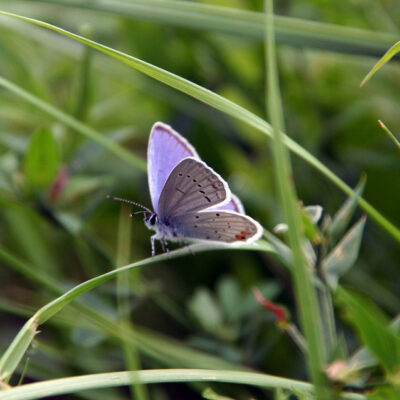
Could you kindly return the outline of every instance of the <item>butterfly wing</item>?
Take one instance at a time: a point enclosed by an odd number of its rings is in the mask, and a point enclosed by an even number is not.
[[[231,201],[231,194],[227,184],[222,178],[202,161],[193,157],[189,157],[182,160],[171,172],[159,197],[158,210],[159,219],[165,222],[170,221],[173,217],[190,213],[206,209],[213,206],[223,205]]]
[[[210,208],[209,210],[221,210],[232,211],[236,212],[240,214],[245,214],[245,211],[243,205],[238,197],[232,193],[231,194],[231,201],[221,206],[219,205]]]
[[[147,159],[148,161],[148,179],[150,194],[154,211],[158,212],[159,197],[168,177],[175,166],[183,159],[187,157],[192,157],[199,158],[195,149],[180,135],[169,126],[160,122],[158,122],[153,125],[149,138]]]
[[[262,234],[263,230],[259,223],[247,216],[233,212],[220,210],[198,212],[175,216],[171,221],[171,226],[178,237],[183,237],[189,239],[205,240],[228,243],[243,242],[248,243],[257,240]]]

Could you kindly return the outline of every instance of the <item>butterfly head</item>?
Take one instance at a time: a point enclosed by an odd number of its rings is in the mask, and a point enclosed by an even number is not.
[[[144,219],[146,226],[150,229],[155,229],[158,223],[158,217],[156,213],[153,213],[149,214],[145,214],[145,218]]]

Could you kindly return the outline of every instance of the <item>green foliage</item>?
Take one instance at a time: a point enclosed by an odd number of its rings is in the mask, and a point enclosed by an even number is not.
[[[368,73],[363,80],[362,79],[361,86],[362,86],[380,69],[397,54],[400,50],[400,42],[397,42],[385,53],[375,65]]]
[[[58,146],[51,131],[41,128],[31,135],[24,160],[24,170],[27,183],[34,188],[41,188],[46,187],[56,178],[60,164],[60,156]]]
[[[397,40],[394,21],[400,19],[400,9],[389,2],[344,2],[331,7],[316,0],[275,2],[274,32],[269,31],[269,56],[264,61],[265,15],[260,2],[147,0],[126,1],[3,0],[0,23],[0,291],[0,399],[40,398],[64,394],[73,399],[117,400],[129,398],[127,385],[137,399],[201,398],[230,399],[317,399],[310,375],[303,374],[310,359],[317,390],[326,383],[345,399],[398,398],[398,347],[399,317],[389,323],[383,312],[395,314],[399,308],[398,268],[400,231],[397,194],[400,189],[397,148],[384,137],[375,120],[382,119],[396,132],[400,131],[397,63],[391,63],[360,91],[358,84],[376,57]],[[149,233],[138,216],[129,219],[130,208],[121,208],[105,199],[111,193],[150,206],[146,178],[146,148],[150,126],[157,120],[166,121],[191,141],[205,161],[227,179],[232,190],[241,198],[248,214],[263,223],[264,239],[239,249],[203,244],[171,245],[171,253],[150,258]],[[269,146],[278,144],[265,139],[278,137],[265,118],[265,90],[271,90],[272,121],[275,128],[284,119],[286,127],[278,157],[272,162]],[[368,301],[342,289],[343,283],[365,293]],[[278,324],[271,310],[285,310],[285,320]],[[257,303],[252,289],[260,291],[266,302]],[[275,64],[278,71],[264,72],[264,63]],[[345,329],[342,322],[346,314],[352,317]],[[277,39],[276,58],[273,49],[272,32]],[[291,150],[290,172],[285,148]],[[348,393],[347,387],[356,388],[359,393]],[[368,218],[360,214],[359,204]],[[339,307],[332,306],[337,296]]]
[[[377,357],[388,375],[389,379],[393,379],[399,372],[400,364],[400,336],[389,329],[387,320],[378,308],[362,297],[341,288],[338,292],[338,299],[348,314],[347,317],[351,323],[355,326],[360,335],[363,342]]]
[[[354,264],[358,257],[362,237],[366,219],[362,218],[359,222],[352,227],[341,240],[327,256],[322,263],[323,271],[330,286],[334,289],[337,287],[339,277],[345,274]]]

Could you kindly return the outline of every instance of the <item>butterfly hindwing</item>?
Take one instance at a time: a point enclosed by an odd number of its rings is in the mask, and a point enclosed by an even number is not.
[[[156,122],[152,128],[149,139],[147,156],[148,164],[148,179],[150,194],[154,210],[158,212],[159,197],[170,173],[177,164],[183,159],[187,157],[192,157],[199,158],[196,150],[180,135],[169,126],[160,122]]]
[[[178,235],[189,239],[206,240],[229,243],[240,242],[251,242],[259,238],[262,233],[262,229],[260,225],[250,217],[233,212],[217,210],[186,214],[177,216],[171,220],[171,225]]]
[[[230,191],[226,183],[222,178],[203,162],[193,157],[189,157],[181,161],[171,172],[160,195],[158,207],[158,215],[162,221],[167,221],[176,216],[206,209],[213,206],[222,205],[229,202],[231,199]]]

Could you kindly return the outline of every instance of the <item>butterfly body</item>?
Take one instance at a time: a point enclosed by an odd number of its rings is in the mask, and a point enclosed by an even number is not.
[[[176,241],[185,242],[202,241],[235,244],[257,240],[262,235],[262,227],[255,220],[244,214],[243,206],[238,198],[231,193],[228,185],[220,175],[202,161],[193,147],[180,135],[167,125],[157,122],[153,127],[150,135],[148,147],[148,175],[150,195],[153,204],[154,212],[145,208],[145,223],[148,228],[157,232],[151,237],[152,255],[155,255],[155,240],[159,240],[165,249],[167,241]]]

